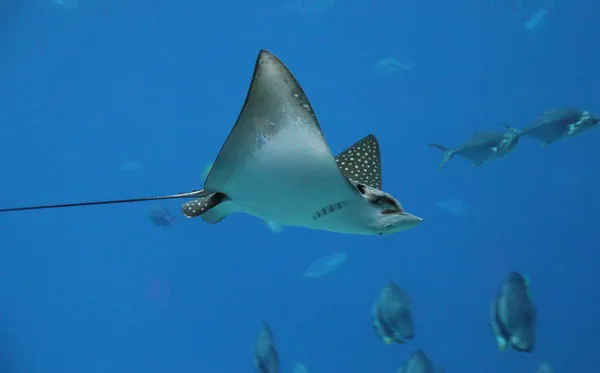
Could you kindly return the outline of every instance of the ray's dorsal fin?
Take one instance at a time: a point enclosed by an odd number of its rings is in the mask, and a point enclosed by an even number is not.
[[[287,67],[273,54],[265,50],[261,50],[257,58],[252,79],[244,104],[235,124],[219,153],[206,179],[205,189],[210,192],[221,192],[226,190],[235,170],[244,168],[245,162],[250,162],[249,155],[255,153],[266,142],[273,141],[286,126],[298,126],[310,132],[315,133],[314,137],[319,139],[321,146],[326,148],[330,151],[311,105],[302,88]]]
[[[173,199],[188,198],[201,197],[206,195],[205,190],[195,190],[190,192],[186,192],[169,195],[137,198],[114,200],[94,201],[90,201],[71,203],[60,204],[31,206],[10,208],[4,208],[0,209],[0,213],[3,212],[50,209],[74,207],[79,207],[97,205],[119,204],[162,200]]]
[[[351,181],[366,185],[370,187],[382,190],[382,184],[381,165],[379,144],[375,136],[370,134],[342,152],[335,158],[339,168],[343,175]]]

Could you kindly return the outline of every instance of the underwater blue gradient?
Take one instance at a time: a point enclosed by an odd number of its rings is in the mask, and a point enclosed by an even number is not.
[[[417,228],[391,236],[357,237],[288,227],[274,235],[260,219],[238,214],[212,226],[179,215],[180,200],[161,203],[179,217],[170,228],[153,226],[147,217],[151,203],[1,214],[0,224],[0,364],[15,364],[7,373],[99,373],[252,372],[252,344],[263,319],[271,324],[285,373],[300,361],[312,372],[395,372],[415,348],[421,348],[447,372],[532,372],[546,358],[558,372],[591,372],[599,370],[600,262],[598,148],[600,130],[541,149],[534,140],[522,139],[516,151],[501,160],[476,168],[457,158],[438,171],[441,153],[426,146],[430,141],[456,147],[476,130],[496,130],[501,122],[522,128],[549,107],[575,106],[600,114],[598,2],[557,0],[545,19],[532,31],[522,26],[538,7],[518,9],[511,0],[443,1],[336,0],[334,7],[315,14],[299,14],[277,0],[229,1],[172,0],[80,0],[79,8],[68,11],[47,0],[27,0],[0,7],[0,123],[1,207],[171,194],[201,187],[203,166],[213,161],[241,109],[259,48],[271,50],[292,70],[309,97],[335,154],[371,132],[380,139],[385,189],[425,222]],[[538,340],[534,353],[498,352],[487,324],[489,302],[509,270],[527,273],[539,314]],[[371,330],[370,307],[382,286],[392,279],[413,296],[417,339],[404,346],[383,344]],[[348,253],[346,264],[332,276],[309,281],[297,278],[314,259],[340,251]],[[397,76],[383,77],[374,72],[375,62],[390,56],[415,66]],[[472,216],[454,216],[435,207],[443,199],[460,200],[477,212]],[[138,162],[138,170],[120,170],[123,162]]]

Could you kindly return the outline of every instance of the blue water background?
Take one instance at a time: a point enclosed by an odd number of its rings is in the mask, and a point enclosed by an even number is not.
[[[289,227],[280,234],[271,233],[260,219],[237,214],[214,226],[181,217],[170,228],[155,227],[147,218],[150,203],[5,214],[0,216],[0,344],[8,372],[55,373],[252,372],[251,346],[263,320],[270,322],[286,373],[299,361],[312,372],[393,372],[420,346],[447,372],[531,372],[546,358],[561,372],[598,370],[598,352],[600,268],[598,146],[600,132],[593,132],[541,149],[536,141],[524,139],[517,150],[502,160],[476,168],[457,158],[438,171],[441,154],[425,145],[432,141],[455,147],[477,130],[497,129],[500,122],[522,127],[549,108],[572,105],[600,113],[597,3],[556,1],[539,27],[528,31],[523,25],[538,6],[523,10],[507,0],[338,1],[328,10],[301,14],[277,0],[229,1],[151,1],[80,0],[80,8],[68,11],[47,0],[0,2],[0,123],[1,207],[159,195],[199,188],[204,165],[212,162],[235,121],[245,97],[257,53],[262,48],[272,51],[290,67],[309,97],[335,154],[370,132],[380,138],[385,189],[426,222],[412,230],[387,237],[349,236]],[[489,301],[509,270],[518,270],[531,277],[532,294],[539,309],[538,342],[534,353],[498,352],[487,325]],[[394,280],[413,296],[417,338],[406,346],[385,345],[373,335],[368,310],[386,281]],[[335,274],[315,281],[301,281],[297,277],[314,259],[338,251],[347,252],[349,261]],[[413,69],[394,76],[378,76],[373,65],[386,56],[415,65]],[[473,217],[455,216],[435,207],[443,199],[458,199],[478,212]],[[123,162],[137,162],[138,170],[121,170]],[[178,214],[179,201],[161,204]]]

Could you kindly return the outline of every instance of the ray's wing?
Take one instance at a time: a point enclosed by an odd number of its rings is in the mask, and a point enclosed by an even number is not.
[[[94,205],[115,204],[182,198],[198,198],[182,206],[186,216],[193,217],[213,209],[213,216],[206,219],[216,223],[235,207],[228,207],[227,211],[218,210],[225,200],[219,202],[220,194],[232,189],[238,192],[246,186],[254,187],[260,183],[265,183],[265,160],[256,161],[256,154],[260,155],[259,150],[267,143],[277,143],[272,159],[283,155],[285,159],[279,162],[274,182],[279,184],[272,187],[268,192],[282,190],[281,186],[288,187],[298,187],[293,193],[298,194],[298,189],[305,193],[297,198],[303,202],[309,198],[315,203],[324,200],[329,204],[332,195],[340,199],[348,198],[355,191],[346,183],[337,183],[345,180],[338,168],[311,106],[304,92],[292,74],[280,60],[268,51],[261,50],[257,59],[251,84],[242,110],[234,127],[219,154],[205,181],[205,189],[170,195],[102,201],[94,201],[9,208],[1,208],[0,212],[61,208]],[[294,129],[287,132],[288,137],[279,142],[273,141],[286,129]],[[305,180],[307,175],[317,175],[308,183],[299,185],[298,179]],[[254,172],[252,183],[243,183],[244,178],[248,176],[248,171]],[[291,163],[288,174],[282,174],[282,165],[288,166],[287,160]],[[321,199],[313,198],[315,189],[321,192]],[[294,179],[289,174],[305,172]],[[287,145],[294,148],[286,153]],[[241,170],[237,178],[232,177]],[[244,167],[251,162],[252,167]]]
[[[311,145],[319,151],[325,151],[331,153],[331,162],[333,162],[333,156],[327,144],[312,108],[305,94],[297,81],[285,65],[273,54],[265,50],[261,50],[257,59],[252,80],[243,107],[235,125],[221,149],[213,166],[207,177],[205,184],[205,189],[210,192],[224,191],[235,171],[243,168],[246,162],[252,162],[252,155],[258,152],[264,143],[275,140],[284,128],[294,126],[303,130],[311,137]]]
[[[344,176],[354,182],[360,183],[382,191],[382,183],[381,166],[380,151],[378,142],[375,136],[370,134],[342,152],[336,158],[337,165]]]

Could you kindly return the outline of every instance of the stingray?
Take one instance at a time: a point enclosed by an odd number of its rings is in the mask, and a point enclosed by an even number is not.
[[[300,85],[286,66],[272,53],[262,49],[259,53],[245,102],[235,124],[206,177],[203,189],[169,195],[142,198],[1,209],[0,212],[148,201],[181,198],[194,198],[182,205],[182,213],[189,218],[199,217],[207,223],[216,224],[232,213],[242,212],[279,224],[349,234],[378,235],[394,233],[418,226],[422,219],[405,211],[396,199],[383,191],[379,145],[374,135],[368,135],[334,158],[326,141],[313,109]]]

